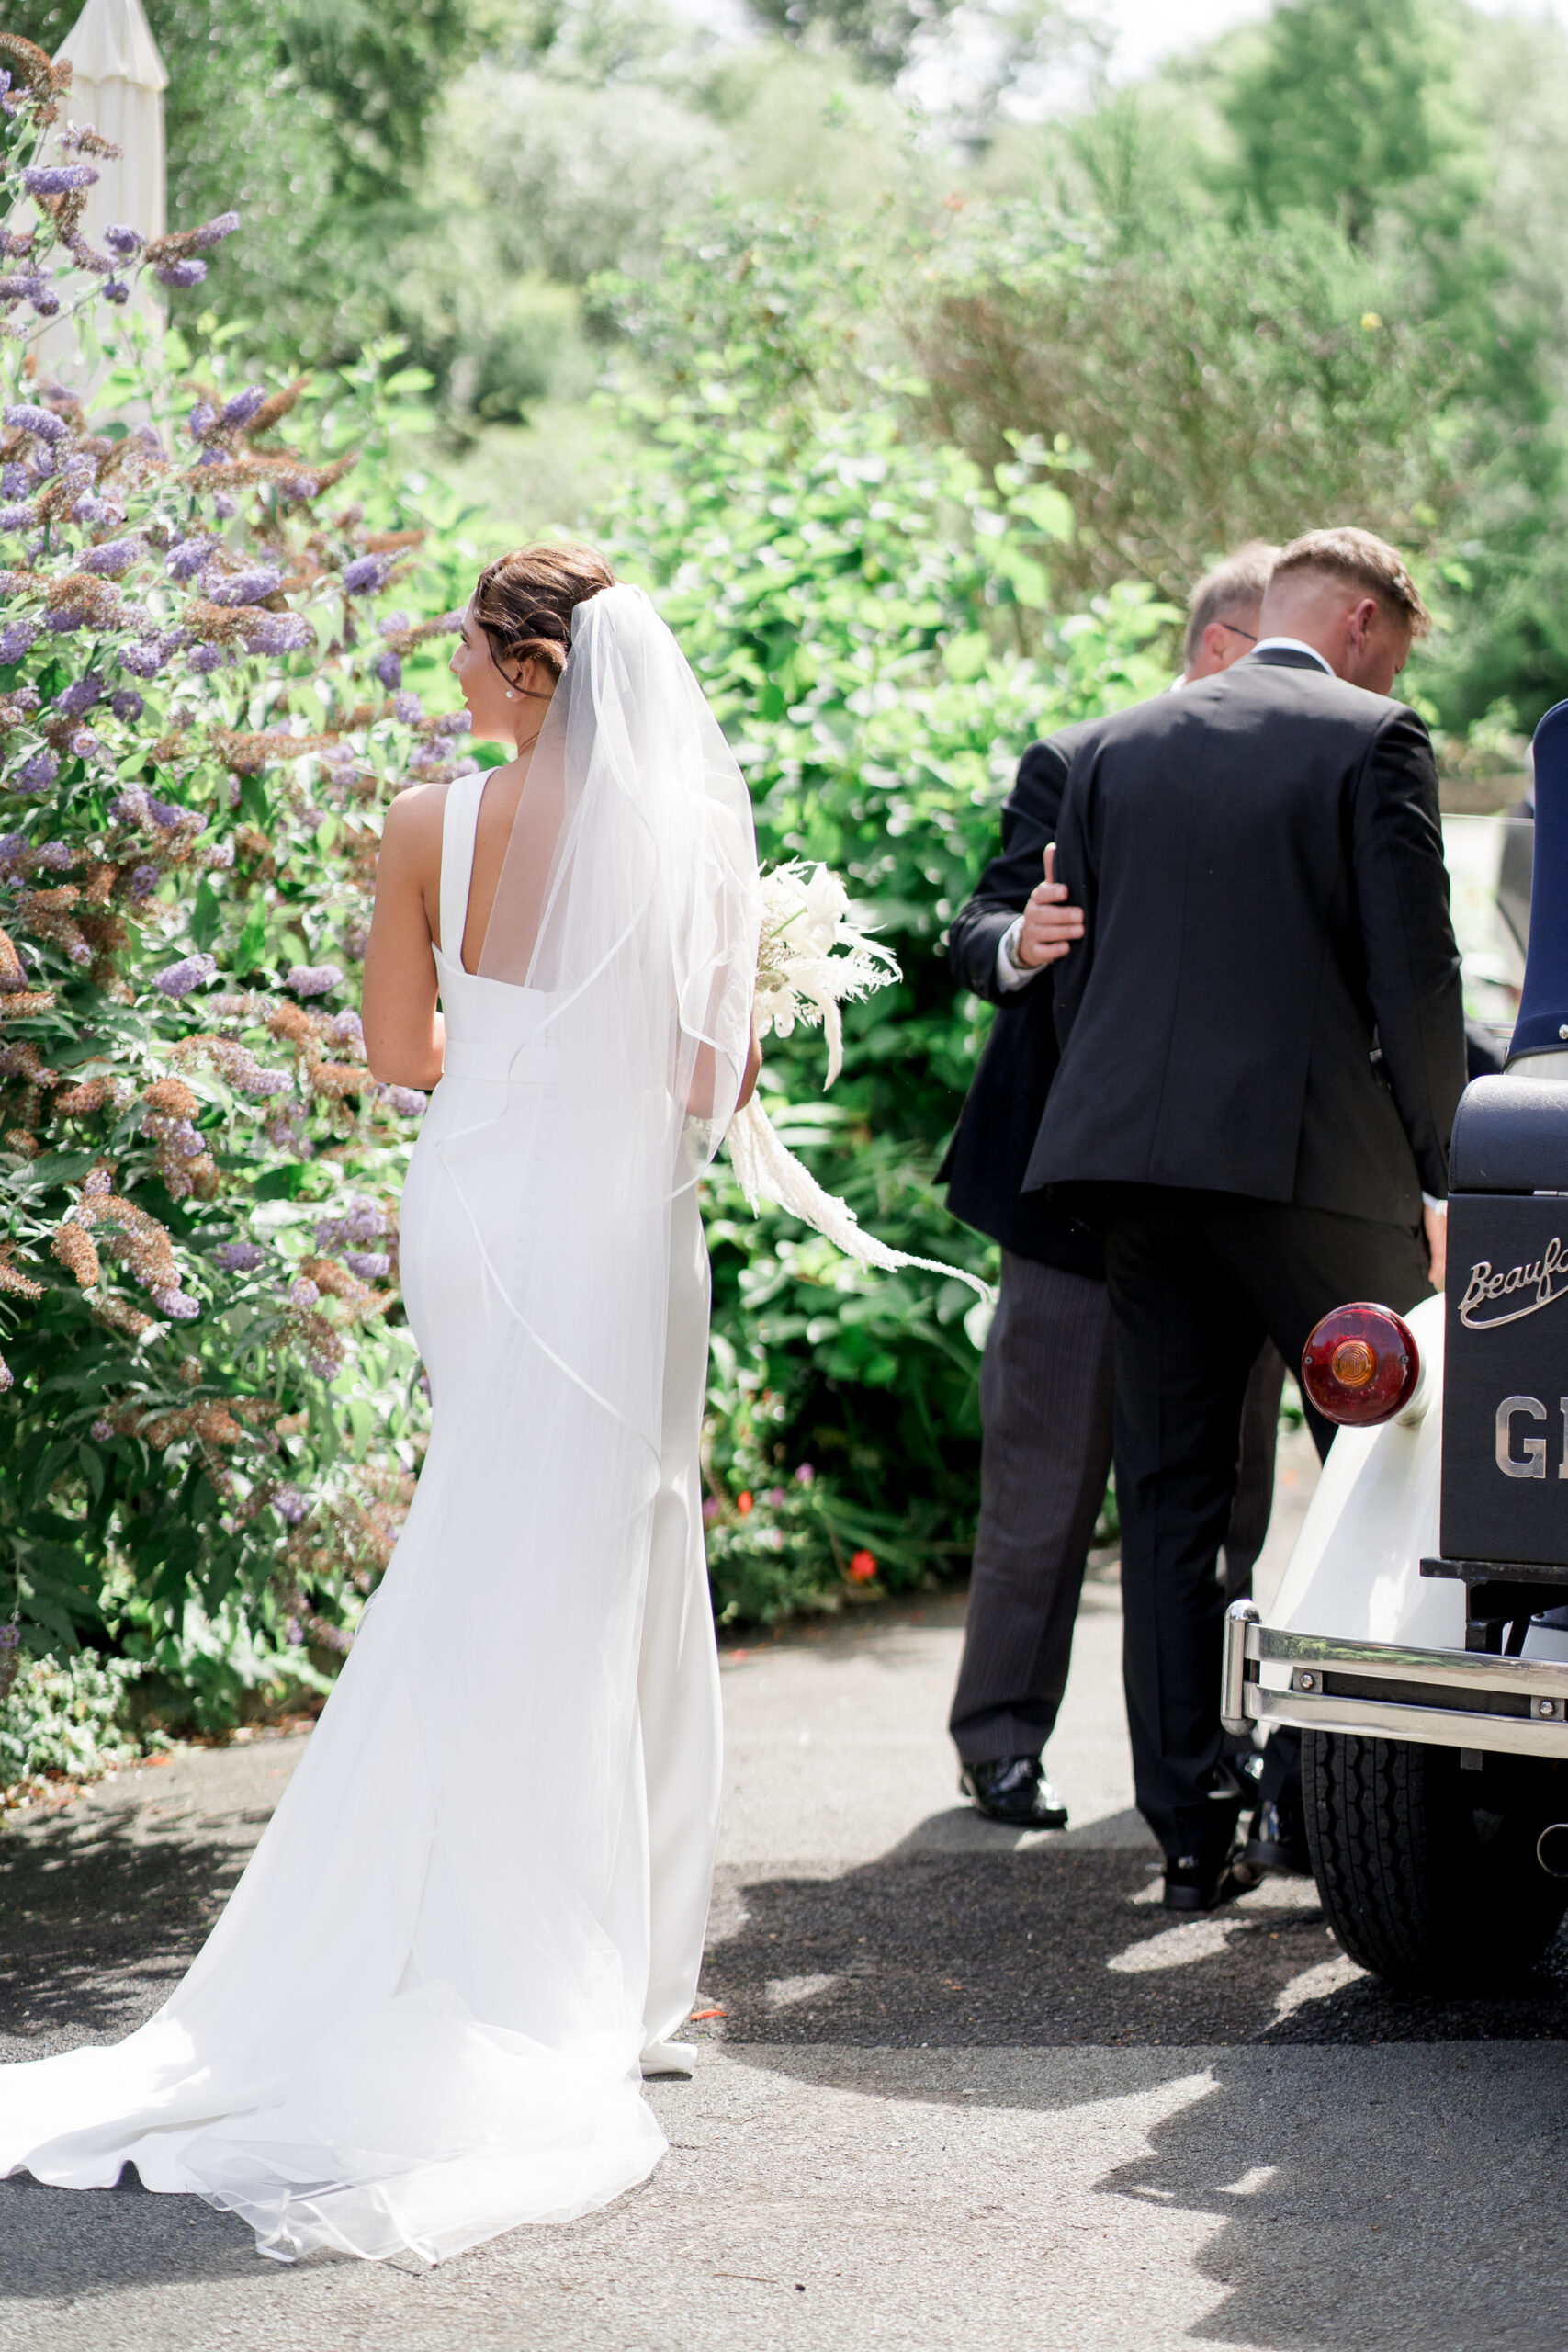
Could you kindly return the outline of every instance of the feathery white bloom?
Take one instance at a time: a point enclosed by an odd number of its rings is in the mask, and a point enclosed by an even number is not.
[[[797,859],[761,877],[762,910],[755,1011],[757,1035],[788,1036],[797,1021],[823,1027],[829,1053],[825,1084],[832,1084],[842,1066],[841,1003],[860,999],[900,976],[896,958],[851,918],[851,901],[841,878],[824,864],[810,868]],[[769,1199],[810,1226],[865,1267],[889,1272],[910,1266],[958,1277],[989,1303],[990,1288],[964,1269],[897,1251],[863,1229],[848,1203],[827,1193],[776,1134],[757,1095],[730,1122],[727,1138],[732,1167],[752,1212]]]
[[[762,912],[756,1000],[757,1035],[789,1036],[796,1022],[822,1025],[829,1052],[825,1085],[832,1085],[842,1066],[841,1003],[860,999],[900,976],[896,957],[852,919],[850,899],[842,879],[824,864],[810,867],[794,859],[762,877]]]

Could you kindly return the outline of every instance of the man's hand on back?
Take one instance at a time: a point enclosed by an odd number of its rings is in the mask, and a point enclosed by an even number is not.
[[[1027,968],[1035,969],[1065,956],[1073,944],[1084,936],[1084,913],[1078,906],[1067,904],[1067,887],[1054,878],[1055,842],[1044,853],[1045,879],[1033,889],[1026,904],[1014,952],[1017,964]]]

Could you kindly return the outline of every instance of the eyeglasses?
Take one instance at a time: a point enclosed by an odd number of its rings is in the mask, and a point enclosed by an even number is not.
[[[1232,633],[1243,638],[1249,643],[1256,644],[1259,641],[1258,636],[1224,620],[1221,620],[1218,625]]]

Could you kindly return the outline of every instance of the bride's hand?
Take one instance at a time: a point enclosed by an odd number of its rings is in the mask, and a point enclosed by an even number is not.
[[[753,1096],[762,1067],[762,1054],[761,1042],[753,1026],[746,1062],[736,1106],[738,1111],[745,1108]]]

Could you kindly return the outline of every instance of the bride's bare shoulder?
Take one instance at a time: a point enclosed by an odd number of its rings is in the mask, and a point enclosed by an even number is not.
[[[383,821],[382,859],[390,853],[394,861],[422,865],[432,860],[439,861],[446,795],[450,787],[446,782],[411,786],[400,791],[389,806]]]

